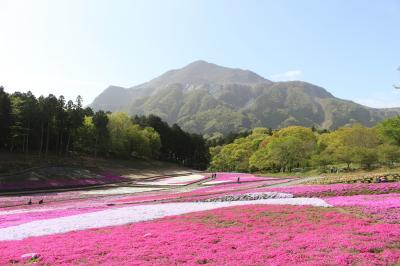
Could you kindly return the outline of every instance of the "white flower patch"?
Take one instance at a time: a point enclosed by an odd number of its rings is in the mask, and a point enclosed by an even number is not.
[[[228,180],[224,180],[222,181],[209,181],[202,184],[203,185],[209,185],[220,184],[229,182],[233,182]]]
[[[80,194],[89,195],[109,195],[126,194],[130,194],[142,192],[155,191],[163,190],[163,188],[157,188],[139,187],[117,187],[119,188],[103,189],[98,189],[85,191]]]
[[[70,231],[119,225],[156,219],[172,215],[178,215],[187,213],[214,209],[233,206],[258,204],[299,205],[308,205],[324,207],[332,207],[323,200],[318,198],[280,198],[278,199],[267,199],[248,201],[218,202],[195,202],[175,203],[148,205],[144,205],[105,210],[82,214],[44,220],[34,221],[19,225],[0,229],[0,240],[18,240],[34,236],[40,236],[68,232]]]
[[[161,179],[159,180],[146,182],[146,181],[137,182],[137,184],[150,185],[185,185],[193,182],[198,181],[204,178],[205,178],[205,176],[198,174],[192,174],[194,175],[189,175],[172,177]]]
[[[40,208],[22,209],[17,209],[5,211],[0,211],[0,216],[9,215],[18,214],[29,213],[40,212],[44,212],[62,209],[66,209],[68,207],[63,207],[61,208]]]

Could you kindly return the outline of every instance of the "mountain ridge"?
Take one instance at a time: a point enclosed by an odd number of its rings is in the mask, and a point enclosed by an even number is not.
[[[292,125],[314,126],[320,128],[334,129],[338,127],[354,123],[360,123],[371,127],[383,119],[400,114],[400,108],[372,108],[347,100],[337,98],[325,89],[308,82],[300,81],[273,82],[249,70],[224,67],[204,61],[198,60],[182,68],[171,70],[147,82],[128,88],[110,86],[97,97],[90,106],[95,110],[102,109],[108,111],[125,111],[132,115],[143,115],[154,114],[159,116],[169,123],[177,123],[190,132],[202,133],[208,135],[219,133],[237,132],[257,126],[276,128]]]

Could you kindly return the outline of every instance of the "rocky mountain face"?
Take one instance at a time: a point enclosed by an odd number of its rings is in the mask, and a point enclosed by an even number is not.
[[[182,128],[191,132],[202,133],[208,136],[218,133],[236,132],[258,126],[273,128],[273,129],[292,125],[314,126],[318,128],[332,129],[352,123],[359,123],[369,126],[373,126],[382,119],[399,114],[400,110],[396,108],[386,109],[375,109],[335,97],[323,88],[306,82],[297,81],[283,82],[273,82],[264,78],[249,70],[235,69],[223,67],[203,61],[196,61],[180,69],[169,71],[162,75],[143,84],[129,88],[110,86],[99,95],[90,106],[95,110],[102,109],[108,111],[125,111],[132,115],[137,114],[155,114],[170,123],[178,123]]]

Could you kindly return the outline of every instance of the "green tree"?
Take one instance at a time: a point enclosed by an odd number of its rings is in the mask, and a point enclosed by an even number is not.
[[[344,163],[347,165],[347,169],[351,169],[350,168],[351,163],[357,162],[357,157],[356,159],[357,152],[358,151],[354,148],[343,145],[341,145],[335,149],[335,152],[334,157],[336,161],[340,163]]]
[[[362,165],[366,166],[367,168],[371,168],[372,166],[373,165],[378,162],[378,156],[377,149],[375,148],[368,148],[362,147],[356,149],[356,158],[358,162]]]
[[[329,134],[325,134],[324,140],[327,151],[333,151],[332,154],[336,162],[348,164],[346,165],[349,170],[351,163],[356,163],[356,162],[367,165],[368,168],[374,163],[377,158],[376,156],[372,155],[371,150],[375,150],[380,143],[379,136],[375,128],[367,128],[357,124],[350,127],[343,127]]]
[[[249,160],[249,165],[250,169],[255,170],[266,170],[273,169],[274,167],[273,163],[269,160],[269,149],[265,147],[258,149],[257,151],[253,153]]]
[[[96,145],[95,146],[96,138],[96,130],[95,126],[93,122],[93,117],[89,116],[85,116],[84,119],[82,126],[77,129],[76,134],[74,147],[79,151],[87,154],[91,154],[95,153]]]
[[[400,161],[400,149],[397,145],[383,144],[378,147],[379,162],[392,166],[396,163]]]
[[[93,122],[95,130],[95,134],[94,153],[95,157],[97,157],[97,155],[99,147],[99,142],[101,143],[100,148],[101,152],[104,153],[108,144],[109,134],[107,126],[109,121],[109,119],[107,115],[104,111],[100,110],[95,113],[93,117]]]
[[[107,126],[110,136],[110,151],[118,156],[126,157],[130,157],[129,142],[129,138],[128,133],[131,122],[129,118],[125,113],[119,112],[115,112],[108,116],[109,121]]]
[[[294,167],[298,167],[305,164],[307,160],[307,156],[308,148],[300,138],[293,136],[285,136],[272,139],[267,148],[268,153],[267,160],[273,168],[277,168],[284,172],[287,171],[291,172]]]
[[[8,94],[4,91],[4,87],[0,87],[0,149],[5,147],[7,145],[10,135],[10,127],[12,123],[12,115],[11,102]]]
[[[315,133],[309,128],[304,127],[300,126],[289,126],[289,127],[281,129],[273,134],[273,137],[277,138],[289,136],[295,137],[302,141],[303,142],[303,146],[302,148],[305,153],[304,156],[307,157],[311,156],[311,155],[315,150],[317,146],[317,138]]]
[[[108,122],[107,126],[110,137],[110,151],[114,154],[118,156],[127,158],[132,156],[139,157],[151,157],[156,155],[160,146],[159,134],[149,128],[145,129],[141,128],[140,125],[132,123],[134,120],[130,119],[126,113],[118,112],[108,115]]]
[[[160,136],[153,128],[149,127],[145,127],[142,132],[147,143],[148,147],[148,151],[147,156],[154,158],[158,158],[159,156],[160,151],[161,147],[161,143]]]
[[[329,150],[330,149],[326,149],[321,152],[317,153],[313,155],[312,156],[310,160],[312,165],[315,167],[320,167],[325,170],[326,170],[327,166],[331,165],[335,162],[334,158],[332,154],[334,153]]]
[[[148,127],[154,128],[154,129],[159,135],[161,143],[161,147],[158,158],[164,160],[173,162],[198,169],[205,169],[208,165],[210,159],[209,150],[205,140],[204,140],[203,136],[196,134],[190,134],[182,130],[179,125],[175,124],[170,127],[167,123],[163,121],[159,117],[152,115],[147,116],[136,116],[131,119],[143,128]]]
[[[263,128],[255,128],[250,135],[246,136],[248,137],[237,138],[233,143],[223,146],[217,155],[214,155],[210,165],[212,170],[237,171],[249,171],[250,167],[249,160],[255,151],[256,152],[262,142],[265,138],[269,137],[268,130]]]
[[[396,116],[396,117],[391,118],[381,121],[376,127],[378,131],[380,136],[387,142],[391,144],[400,145],[400,116]]]

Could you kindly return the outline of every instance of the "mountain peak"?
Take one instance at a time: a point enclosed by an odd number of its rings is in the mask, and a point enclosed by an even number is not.
[[[170,84],[197,85],[212,85],[210,86],[218,85],[235,84],[252,85],[264,83],[270,84],[272,82],[251,71],[235,68],[224,67],[202,60],[197,60],[187,65],[182,68],[169,71],[158,77],[150,81],[139,86],[140,87],[147,87],[152,88],[170,85]]]
[[[186,67],[191,66],[206,65],[216,65],[211,63],[210,63],[204,60],[198,60],[194,61],[186,66]]]

